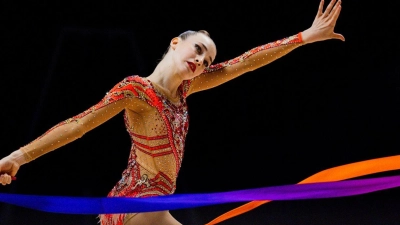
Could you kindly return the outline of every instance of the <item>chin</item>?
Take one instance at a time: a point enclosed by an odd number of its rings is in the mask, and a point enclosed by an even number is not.
[[[190,80],[194,78],[196,76],[186,74],[186,75],[183,76],[183,80]]]
[[[187,71],[185,71],[181,73],[181,78],[182,76],[183,80],[188,80],[192,79],[197,76],[196,74],[190,71],[190,72],[186,70]]]
[[[185,76],[185,80],[189,80],[194,78],[200,75],[202,73],[190,73],[192,74],[188,74]]]

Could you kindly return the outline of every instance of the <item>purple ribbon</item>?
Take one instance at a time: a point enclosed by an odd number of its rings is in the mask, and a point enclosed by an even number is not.
[[[400,176],[387,176],[387,177],[359,179],[330,182],[309,183],[305,184],[284,185],[227,192],[196,194],[176,194],[164,196],[141,198],[119,197],[73,197],[51,196],[45,196],[14,194],[0,193],[0,202],[11,204],[36,210],[56,213],[73,214],[103,214],[126,213],[146,212],[166,210],[171,210],[237,202],[245,202],[259,200],[271,200],[278,201],[332,198],[358,195],[396,187],[400,186]]]

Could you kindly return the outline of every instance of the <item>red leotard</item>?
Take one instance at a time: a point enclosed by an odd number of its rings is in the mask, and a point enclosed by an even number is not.
[[[78,138],[103,123],[123,110],[126,128],[131,138],[132,145],[127,168],[123,171],[121,179],[108,194],[109,197],[117,196],[146,197],[173,194],[176,188],[176,182],[183,156],[184,146],[189,124],[189,119],[186,99],[190,94],[215,87],[234,78],[263,66],[285,55],[294,49],[302,45],[301,33],[289,37],[256,47],[233,59],[209,67],[201,74],[191,80],[184,80],[178,89],[179,102],[172,102],[146,78],[135,76],[130,76],[124,79],[113,87],[100,102],[82,113],[58,124],[30,143],[20,148],[24,153],[25,159],[29,162],[44,154],[56,149]],[[100,216],[101,225],[122,225],[127,214],[106,214]]]

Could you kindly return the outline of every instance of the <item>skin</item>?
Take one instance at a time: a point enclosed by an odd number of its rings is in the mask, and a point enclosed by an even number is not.
[[[184,40],[178,37],[173,38],[170,43],[170,48],[165,56],[156,67],[152,74],[147,77],[150,81],[163,91],[166,96],[172,101],[177,98],[177,90],[182,81],[191,79],[201,74],[205,68],[211,65],[213,59],[215,59],[217,51],[216,46],[212,39],[203,33],[198,33],[191,36]],[[193,63],[196,70],[192,71],[188,63]]]
[[[183,80],[188,80],[200,75],[212,62],[216,58],[217,50],[215,44],[211,38],[204,34],[200,33],[190,36],[184,40],[178,37],[173,38],[170,43],[170,49],[151,74],[147,78],[173,102],[177,97],[177,89]],[[334,32],[336,23],[341,11],[341,1],[332,0],[324,11],[324,1],[321,0],[317,13],[311,27],[302,32],[303,44],[307,44],[325,40],[336,39],[343,41],[345,40],[343,35]],[[0,160],[0,184],[5,185],[12,183],[11,176],[15,176],[20,167],[27,162],[21,150],[17,150]],[[168,211],[159,212],[141,213],[127,217],[124,225],[144,224],[161,225],[181,225]],[[192,63],[196,66],[193,72],[188,63]]]

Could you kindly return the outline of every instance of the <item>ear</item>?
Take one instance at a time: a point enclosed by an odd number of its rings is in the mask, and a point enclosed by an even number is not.
[[[175,37],[171,40],[170,45],[171,49],[175,50],[175,49],[177,45],[180,41],[181,39],[179,37]]]

